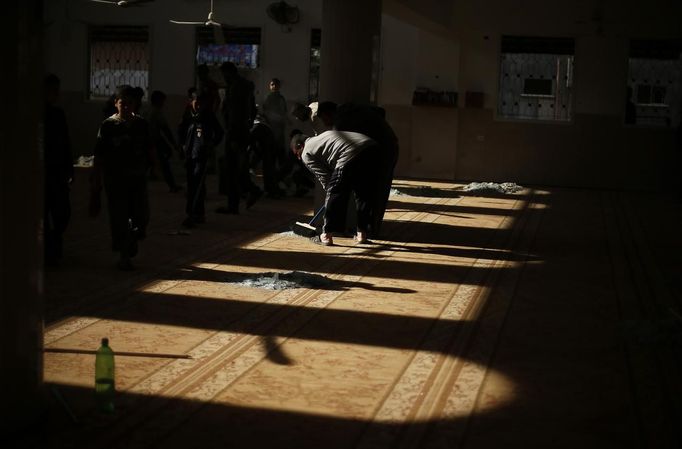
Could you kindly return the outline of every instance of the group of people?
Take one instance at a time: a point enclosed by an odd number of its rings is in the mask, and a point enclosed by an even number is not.
[[[186,197],[184,227],[191,228],[205,221],[206,176],[213,149],[225,138],[225,151],[219,159],[220,186],[227,199],[227,205],[216,209],[218,213],[238,214],[242,195],[246,195],[246,208],[251,206],[262,196],[262,191],[251,179],[247,155],[255,109],[253,84],[239,75],[236,67],[228,62],[220,66],[226,82],[225,98],[221,102],[217,86],[207,75],[206,65],[198,68],[198,87],[192,91],[178,131],[179,146],[176,144],[162,111],[166,96],[157,90],[150,97],[151,109],[145,114],[140,113],[141,98],[135,93],[137,89],[127,85],[119,86],[111,101],[114,112],[102,122],[97,137],[91,181],[90,211],[93,216],[99,213],[101,206],[101,191],[106,194],[113,249],[121,255],[117,266],[123,270],[133,269],[131,259],[137,252],[137,242],[145,237],[149,216],[147,185],[148,174],[153,164],[159,167],[172,192],[179,191],[168,162],[175,147],[179,147],[186,171]],[[221,111],[225,130],[216,116]]]
[[[296,129],[288,137],[284,134],[290,124],[287,104],[280,92],[281,82],[275,78],[269,82],[269,93],[259,113],[256,106],[253,83],[242,77],[234,64],[227,62],[220,67],[226,85],[224,99],[220,97],[218,85],[208,75],[208,68],[200,65],[197,71],[197,86],[188,91],[188,102],[177,132],[177,141],[164,116],[165,94],[155,90],[150,96],[149,109],[141,111],[144,90],[127,85],[119,86],[105,107],[103,120],[97,134],[90,184],[90,215],[97,216],[101,209],[101,192],[105,193],[113,250],[119,254],[118,269],[133,270],[132,258],[137,254],[138,241],[144,238],[149,220],[148,177],[153,166],[159,169],[171,192],[180,192],[182,188],[175,180],[169,160],[176,150],[183,159],[186,173],[186,195],[184,227],[192,228],[205,221],[206,176],[214,160],[219,178],[219,191],[227,196],[226,204],[216,209],[217,213],[238,214],[242,200],[248,209],[265,194],[276,199],[287,194],[283,186],[292,183],[298,196],[314,188],[314,178],[318,180],[326,192],[323,232],[316,241],[325,245],[333,245],[333,233],[345,232],[346,214],[350,194],[355,193],[357,212],[357,240],[362,243],[379,234],[398,151],[397,138],[386,121],[380,108],[348,104],[339,106],[329,101],[308,106],[296,105],[290,113],[301,126],[311,125],[308,135]],[[45,144],[46,160],[45,245],[47,262],[59,260],[62,252],[61,236],[66,228],[70,213],[68,193],[73,174],[70,144],[64,112],[55,105],[60,80],[52,74],[46,80]],[[257,165],[262,166],[263,190],[253,182],[252,174]],[[215,151],[222,140],[224,151]]]

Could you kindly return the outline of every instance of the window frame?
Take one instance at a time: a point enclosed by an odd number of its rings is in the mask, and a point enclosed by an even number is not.
[[[499,122],[520,123],[531,125],[573,126],[575,123],[575,104],[576,100],[575,91],[576,80],[575,67],[575,56],[576,36],[571,35],[553,36],[522,36],[512,33],[500,33],[498,43],[496,47],[497,75],[496,89],[494,92],[495,104],[493,108],[493,121]],[[572,50],[570,62],[571,68],[569,74],[569,82],[572,90],[569,101],[566,105],[571,109],[570,118],[566,120],[558,120],[542,118],[527,118],[506,116],[501,114],[499,108],[501,89],[502,67],[502,55],[507,52],[503,52],[503,37],[545,40],[550,40],[554,39],[567,41],[571,40]],[[541,96],[529,94],[520,94],[524,98],[555,98],[556,94],[556,89],[551,96]],[[542,53],[533,53],[536,54],[544,54]]]
[[[126,28],[132,30],[144,31],[146,35],[146,40],[142,41],[121,41],[124,42],[146,42],[147,74],[147,85],[145,89],[145,96],[149,95],[152,91],[153,73],[152,75],[153,47],[152,43],[153,31],[153,26],[145,23],[127,25],[99,23],[89,23],[86,27],[86,31],[87,35],[85,49],[86,53],[85,78],[84,101],[100,103],[106,102],[109,98],[111,94],[105,96],[93,95],[91,81],[93,67],[92,62],[93,35],[93,31],[97,29],[103,31],[106,29],[117,29],[122,31]],[[105,39],[98,42],[116,42],[116,40],[106,41]]]
[[[636,108],[648,108],[652,110],[668,110],[667,117],[663,115],[656,115],[656,117],[662,118],[669,124],[657,124],[653,121],[642,123],[626,123],[625,119],[622,126],[629,127],[667,130],[674,129],[679,125],[675,121],[682,122],[682,39],[678,38],[664,39],[652,39],[630,38],[628,42],[628,51],[626,65],[626,71],[625,88],[632,88],[631,100]],[[672,84],[673,93],[669,93],[670,85],[650,82],[637,82],[632,73],[632,60],[639,61],[678,61],[678,85]],[[639,101],[639,91],[642,86],[648,86],[650,90],[648,97],[651,102],[654,98],[654,92],[657,87],[665,90],[665,95],[675,95],[674,91],[677,89],[677,99],[673,98],[671,104],[659,102],[643,103]],[[643,116],[651,119],[653,116]]]

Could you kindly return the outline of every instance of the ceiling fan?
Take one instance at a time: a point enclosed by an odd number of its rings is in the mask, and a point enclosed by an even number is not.
[[[121,7],[142,6],[142,4],[147,3],[154,1],[155,0],[88,0],[91,2],[108,4]]]
[[[282,30],[286,32],[291,32],[291,25],[299,22],[300,18],[299,8],[296,6],[292,6],[286,3],[286,1],[282,0],[283,1],[276,2],[269,5],[266,10],[268,16],[273,20],[282,26]]]
[[[215,20],[213,19],[215,18],[213,10],[213,0],[211,0],[210,9],[208,16],[206,21],[202,22],[192,21],[182,21],[170,20],[171,23],[183,25],[198,25],[211,26],[222,27],[223,25]]]

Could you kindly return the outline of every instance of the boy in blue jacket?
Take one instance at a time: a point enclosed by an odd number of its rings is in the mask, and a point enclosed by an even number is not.
[[[205,179],[210,148],[214,147],[222,140],[224,133],[213,112],[211,99],[205,94],[193,97],[191,101],[191,113],[185,116],[180,126],[180,136],[186,162],[187,188],[186,218],[181,225],[187,228],[193,228],[195,224],[205,222],[205,198],[206,194]]]

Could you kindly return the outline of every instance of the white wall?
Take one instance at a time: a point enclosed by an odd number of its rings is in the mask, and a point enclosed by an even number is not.
[[[682,13],[682,3],[657,0],[644,4],[634,0],[584,0],[568,3],[555,0],[525,0],[519,3],[500,0],[384,0],[394,14],[383,16],[382,71],[378,98],[401,140],[400,174],[482,180],[512,180],[529,183],[617,187],[636,182],[635,170],[640,167],[652,175],[642,182],[651,185],[662,167],[673,166],[666,161],[672,136],[664,130],[624,129],[622,121],[628,39],[680,37],[679,17]],[[193,83],[194,28],[169,25],[167,19],[204,19],[209,0],[160,0],[141,8],[124,9],[77,0],[46,0],[46,21],[54,21],[46,30],[46,67],[62,78],[70,127],[86,133],[76,143],[76,151],[88,152],[101,116],[101,103],[85,100],[88,62],[86,24],[145,24],[151,26],[152,88],[166,90],[173,113],[179,113],[187,87]],[[574,122],[558,125],[505,122],[496,118],[500,41],[502,35],[575,37],[575,59]],[[301,22],[288,34],[266,16],[265,7],[274,0],[216,0],[215,11],[218,19],[235,26],[257,26],[262,28],[261,68],[252,74],[262,100],[266,81],[273,76],[283,79],[283,93],[289,101],[304,101],[307,97],[310,28],[321,27],[322,0],[294,0],[301,9]],[[412,93],[416,87],[459,91],[459,109],[411,107]],[[485,92],[484,109],[465,109],[463,100],[465,91]],[[601,30],[592,19],[601,6],[604,20]],[[586,161],[601,160],[591,171],[584,168]]]
[[[188,86],[193,83],[194,27],[171,24],[168,19],[205,21],[209,8],[209,1],[161,0],[136,8],[122,8],[101,4],[72,0],[46,0],[46,21],[55,21],[47,30],[46,42],[47,68],[63,78],[63,89],[71,91],[82,91],[87,85],[87,24],[124,24],[147,25],[151,30],[151,89],[159,89],[171,94],[184,94]],[[308,51],[311,28],[321,26],[321,2],[314,0],[300,0],[296,2],[301,12],[301,21],[291,27],[291,32],[284,32],[280,26],[268,18],[265,11],[272,0],[215,0],[214,12],[217,19],[223,23],[238,27],[260,27],[262,42],[259,77],[261,81],[277,76],[283,80],[291,97],[305,99],[307,95]]]
[[[682,3],[654,0],[644,3],[633,0],[583,0],[572,3],[542,0],[526,0],[521,4],[500,0],[463,0],[454,2],[452,32],[461,40],[459,91],[479,91],[485,94],[484,109],[463,109],[458,110],[457,178],[463,180],[515,181],[520,183],[568,186],[649,189],[663,188],[674,164],[673,130],[624,126],[623,121],[627,80],[628,41],[634,39],[681,38]],[[496,113],[499,78],[500,40],[503,35],[575,38],[575,60],[572,121],[561,124],[501,120]]]
[[[74,137],[74,153],[89,153],[101,116],[102,101],[87,100],[89,60],[87,30],[88,24],[105,25],[146,25],[150,27],[150,90],[162,90],[169,96],[168,115],[171,123],[179,118],[187,88],[194,84],[195,27],[170,24],[169,19],[192,21],[206,20],[209,8],[209,0],[158,0],[141,7],[125,8],[78,0],[45,0],[45,22],[53,22],[46,28],[45,47],[46,70],[56,74],[62,79],[63,101]],[[310,30],[321,26],[321,0],[298,0],[288,3],[297,5],[300,10],[300,22],[292,26],[290,32],[283,31],[282,27],[267,16],[266,7],[275,0],[215,0],[214,13],[219,22],[238,27],[261,27],[260,69],[244,74],[256,84],[258,103],[267,93],[267,81],[274,76],[282,79],[282,94],[290,101],[306,102],[308,95],[308,79]]]
[[[416,27],[384,14],[382,18],[381,77],[380,77],[378,102],[383,105],[410,105],[412,100],[412,93],[417,85],[418,71],[417,64],[419,45],[419,31]]]
[[[399,69],[394,73],[384,70],[382,100],[387,106],[388,116],[401,140],[399,173],[413,176],[454,178],[464,181],[507,181],[551,185],[649,189],[661,188],[675,165],[672,130],[624,126],[623,121],[627,73],[628,43],[630,39],[682,38],[679,20],[682,15],[682,2],[655,0],[645,3],[634,0],[581,0],[567,3],[556,0],[525,0],[518,2],[503,0],[445,0],[441,2],[423,2],[408,0],[384,0],[394,20],[386,20],[384,66]],[[573,117],[570,122],[554,124],[500,119],[496,112],[499,85],[500,43],[502,35],[575,38]],[[411,84],[434,88],[447,80],[453,83],[460,95],[459,108],[455,111],[410,106],[405,88]],[[466,108],[463,95],[468,91],[484,93],[484,108]],[[437,72],[455,75],[435,78]],[[400,34],[399,43],[387,42]],[[451,61],[441,55],[457,54]],[[427,30],[438,39],[423,36]],[[400,29],[411,31],[401,35]],[[453,36],[456,44],[448,44]]]
[[[419,39],[417,65],[417,85],[439,91],[457,91],[459,66],[459,44],[453,39],[448,39],[426,32],[419,32]]]
[[[442,90],[457,91],[459,67],[459,42],[417,28],[410,24],[384,13],[382,17],[382,69],[379,96],[379,103],[385,105],[411,105],[413,90],[418,87],[424,87],[438,91]]]
[[[399,137],[400,147],[400,156],[396,171],[399,175],[425,178],[454,179],[457,136],[457,114],[453,107],[412,106],[413,91],[418,87],[426,88],[436,91],[457,91],[459,68],[459,43],[441,34],[435,34],[385,13],[382,17],[382,69],[379,93],[379,102],[387,111],[387,118]]]

